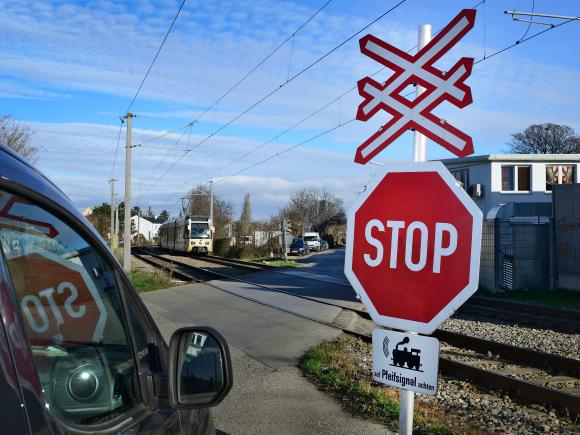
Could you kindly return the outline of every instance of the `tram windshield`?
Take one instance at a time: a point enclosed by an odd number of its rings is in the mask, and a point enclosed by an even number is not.
[[[194,223],[192,222],[190,226],[191,228],[191,238],[209,238],[209,224],[207,223]]]

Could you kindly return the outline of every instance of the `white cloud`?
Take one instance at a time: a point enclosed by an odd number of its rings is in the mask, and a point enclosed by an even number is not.
[[[351,201],[354,194],[366,180],[373,168],[366,168],[353,164],[351,153],[330,152],[314,148],[304,147],[289,152],[282,158],[276,158],[245,173],[226,179],[223,174],[215,173],[216,193],[239,208],[245,191],[251,194],[256,217],[263,218],[277,211],[287,200],[292,191],[305,187],[317,187],[326,189],[344,198],[346,202]],[[31,123],[34,133],[33,144],[45,147],[39,157],[38,167],[66,192],[78,207],[82,208],[109,201],[110,188],[108,181],[113,162],[115,145],[119,127],[112,125]],[[233,136],[229,137],[219,137],[198,152],[192,151],[159,182],[154,183],[184,152],[178,151],[167,154],[177,135],[173,134],[166,138],[151,143],[151,147],[133,148],[133,180],[132,189],[134,201],[146,192],[141,201],[142,206],[152,206],[155,210],[168,209],[177,212],[181,204],[179,198],[197,183],[207,182],[213,170],[260,143]],[[252,163],[273,155],[293,145],[292,143],[277,143],[261,149],[246,160],[223,172],[230,174]],[[117,192],[123,193],[124,142],[121,136],[115,178],[122,179],[117,184]],[[135,130],[135,136],[152,137],[161,132]]]

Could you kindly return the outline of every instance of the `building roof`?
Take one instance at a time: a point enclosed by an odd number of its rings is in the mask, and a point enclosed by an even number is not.
[[[482,163],[495,161],[516,162],[580,162],[580,154],[489,154],[489,155],[467,156],[469,157],[461,158],[442,159],[440,160],[444,165],[453,164],[461,164]]]

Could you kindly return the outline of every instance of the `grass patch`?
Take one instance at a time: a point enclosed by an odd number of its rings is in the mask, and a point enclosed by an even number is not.
[[[147,272],[136,269],[132,269],[128,276],[131,282],[138,292],[147,292],[169,287],[175,285],[172,281],[170,275],[161,271]]]
[[[262,258],[245,258],[241,260],[250,262],[254,262],[268,265],[278,267],[300,267],[300,264],[295,261],[291,260],[285,261],[281,258],[273,258],[266,257]]]
[[[384,424],[392,430],[398,430],[399,402],[399,393],[397,389],[388,388],[370,381],[370,370],[361,369],[360,362],[356,360],[355,356],[366,344],[359,340],[352,338],[341,338],[315,347],[308,352],[301,362],[300,366],[304,373],[322,389],[327,391],[338,397],[345,406],[353,413],[372,418]],[[414,422],[419,428],[419,433],[426,434],[452,434],[443,420],[437,417],[435,408],[427,405],[423,406],[416,402],[415,407]]]
[[[476,296],[510,300],[531,304],[559,308],[564,308],[580,310],[580,292],[572,290],[557,289],[553,290],[539,291],[535,290],[515,290],[496,292],[492,292],[484,290],[479,290]]]

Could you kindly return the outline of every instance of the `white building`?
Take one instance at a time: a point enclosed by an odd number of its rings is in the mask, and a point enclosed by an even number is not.
[[[579,183],[578,174],[580,163],[580,154],[494,154],[460,158],[441,160],[451,173],[464,187],[481,210],[486,218],[489,211],[496,206],[512,202],[522,202],[531,203],[552,201],[551,193],[553,184],[566,184]]]
[[[132,237],[136,237],[140,233],[147,241],[152,242],[157,239],[159,227],[165,222],[161,219],[156,217],[140,216],[135,215],[131,217],[131,229]]]

